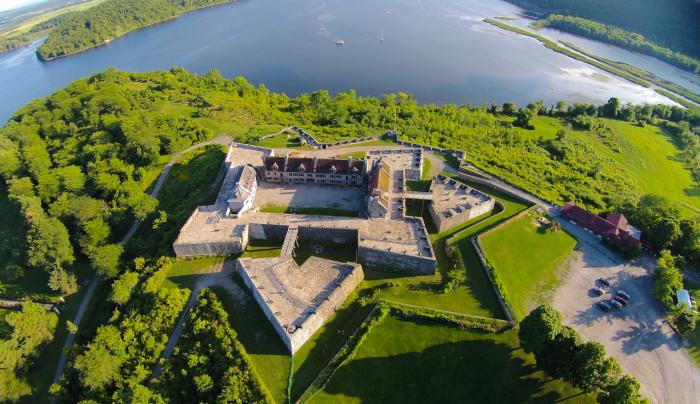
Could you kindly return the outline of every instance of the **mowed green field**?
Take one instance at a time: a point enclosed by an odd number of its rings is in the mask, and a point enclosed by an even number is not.
[[[513,330],[498,334],[479,333],[422,321],[402,320],[388,315],[382,322],[371,330],[352,358],[340,366],[323,390],[314,395],[309,402],[318,403],[454,403],[464,402],[483,403],[560,402],[592,402],[591,397],[582,394],[561,381],[554,381],[535,368],[534,359],[519,348],[517,333]]]
[[[516,316],[521,319],[533,308],[547,300],[547,295],[555,288],[558,278],[558,270],[571,254],[576,244],[576,240],[564,231],[552,232],[533,223],[536,217],[533,213],[510,222],[501,228],[482,237],[481,241],[487,260],[492,264],[510,296]]]
[[[619,165],[627,171],[642,193],[650,193],[664,196],[672,201],[686,203],[700,210],[700,189],[693,179],[690,172],[679,159],[680,150],[675,146],[673,137],[658,127],[651,125],[640,127],[627,122],[606,119],[605,121],[620,137],[622,144],[622,148],[620,153],[613,152],[608,148],[595,136],[584,132],[573,132],[574,136],[588,141],[603,153],[615,159]],[[688,216],[696,215],[694,211],[678,205],[682,212]]]

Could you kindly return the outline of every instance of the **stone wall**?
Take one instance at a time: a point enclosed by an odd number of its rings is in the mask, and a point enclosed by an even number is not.
[[[246,286],[251,292],[258,305],[265,315],[275,331],[277,333],[288,350],[293,353],[292,348],[291,340],[289,336],[270,310],[269,306],[265,302],[263,297],[245,271],[241,269],[240,261],[236,261],[237,265],[237,270]]]
[[[283,242],[286,236],[288,230],[288,226],[284,225],[264,224],[255,224],[251,223],[249,226],[249,233],[248,237],[252,240],[256,240],[277,241]]]
[[[300,224],[299,229],[299,239],[317,242],[331,242],[339,244],[350,243],[356,243],[358,239],[358,231],[354,229],[325,228],[315,227],[306,227]]]
[[[237,270],[246,286],[251,292],[257,303],[264,313],[271,325],[291,354],[293,354],[322,326],[331,314],[341,307],[345,300],[357,287],[363,279],[364,275],[361,266],[357,265],[353,271],[345,277],[335,289],[328,294],[323,302],[315,309],[315,313],[310,315],[298,328],[291,333],[288,333],[273,314],[262,296],[246,272],[242,270],[237,260]]]
[[[341,307],[345,300],[357,287],[363,279],[364,275],[361,266],[357,265],[353,271],[340,282],[340,283],[315,310],[315,314],[310,315],[289,337],[291,343],[288,347],[291,353],[296,352],[326,321],[337,309]]]
[[[454,214],[450,217],[445,217],[436,212],[431,202],[428,209],[434,223],[437,228],[438,232],[442,232],[466,222],[474,218],[489,212],[495,207],[495,199],[491,197],[488,201],[474,206],[460,214]]]
[[[436,270],[436,262],[434,258],[429,258],[405,255],[400,253],[384,250],[379,250],[363,246],[358,246],[358,259],[364,267],[398,271],[417,275],[434,274]]]

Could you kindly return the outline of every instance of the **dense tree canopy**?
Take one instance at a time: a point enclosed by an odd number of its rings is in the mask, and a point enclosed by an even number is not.
[[[185,12],[195,9],[228,2],[232,0],[109,0],[82,12],[70,13],[58,20],[53,20],[55,27],[44,44],[38,48],[37,53],[44,60],[72,54],[96,46],[101,45],[128,32],[173,18]]]
[[[656,57],[685,70],[695,73],[700,73],[700,60],[686,56],[679,52],[675,52],[670,49],[660,46],[646,39],[643,35],[632,32],[628,32],[614,26],[603,24],[582,18],[559,15],[550,15],[546,19],[538,21],[537,25],[541,27],[549,27],[571,32],[578,35],[611,43],[621,47]]]
[[[683,52],[691,56],[700,57],[700,42],[696,40],[700,35],[699,28],[697,22],[700,18],[700,4],[694,0],[640,0],[633,2],[626,0],[507,0],[528,10],[546,14],[560,14],[579,17],[617,26],[628,31],[637,32],[667,48]]]

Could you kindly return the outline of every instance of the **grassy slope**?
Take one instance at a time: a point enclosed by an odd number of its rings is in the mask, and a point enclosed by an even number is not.
[[[659,128],[648,124],[644,128],[625,122],[606,119],[606,123],[622,138],[622,153],[615,153],[608,149],[597,137],[581,132],[574,132],[574,135],[591,143],[602,152],[613,158],[630,173],[633,179],[644,193],[652,193],[665,196],[673,201],[685,202],[700,209],[700,189],[695,185],[690,173],[678,159],[679,150],[674,143],[674,139]],[[690,215],[692,211],[685,212]]]
[[[389,316],[369,333],[353,358],[341,366],[323,390],[316,394],[310,401],[314,403],[387,402],[415,403],[436,402],[522,402],[552,402],[572,396],[571,402],[591,402],[590,397],[582,395],[561,381],[553,381],[542,373],[534,369],[534,360],[518,347],[517,335],[514,330],[501,334],[485,334],[461,330],[432,323],[405,321]]]
[[[522,318],[537,304],[542,302],[544,296],[555,288],[557,281],[557,270],[572,252],[576,243],[575,239],[563,231],[552,232],[540,228],[532,223],[536,216],[529,215],[514,221],[482,238],[482,244],[486,257],[494,267],[505,286],[512,301],[516,316]]]

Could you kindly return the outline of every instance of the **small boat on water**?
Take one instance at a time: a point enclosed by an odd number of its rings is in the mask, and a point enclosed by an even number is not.
[[[384,35],[382,30],[381,35],[380,42],[384,42]]]
[[[328,30],[327,29],[326,27],[322,27],[321,26],[320,31],[324,32]]]
[[[337,45],[341,46],[345,44],[344,40],[340,39],[338,40],[336,40],[336,45]]]

